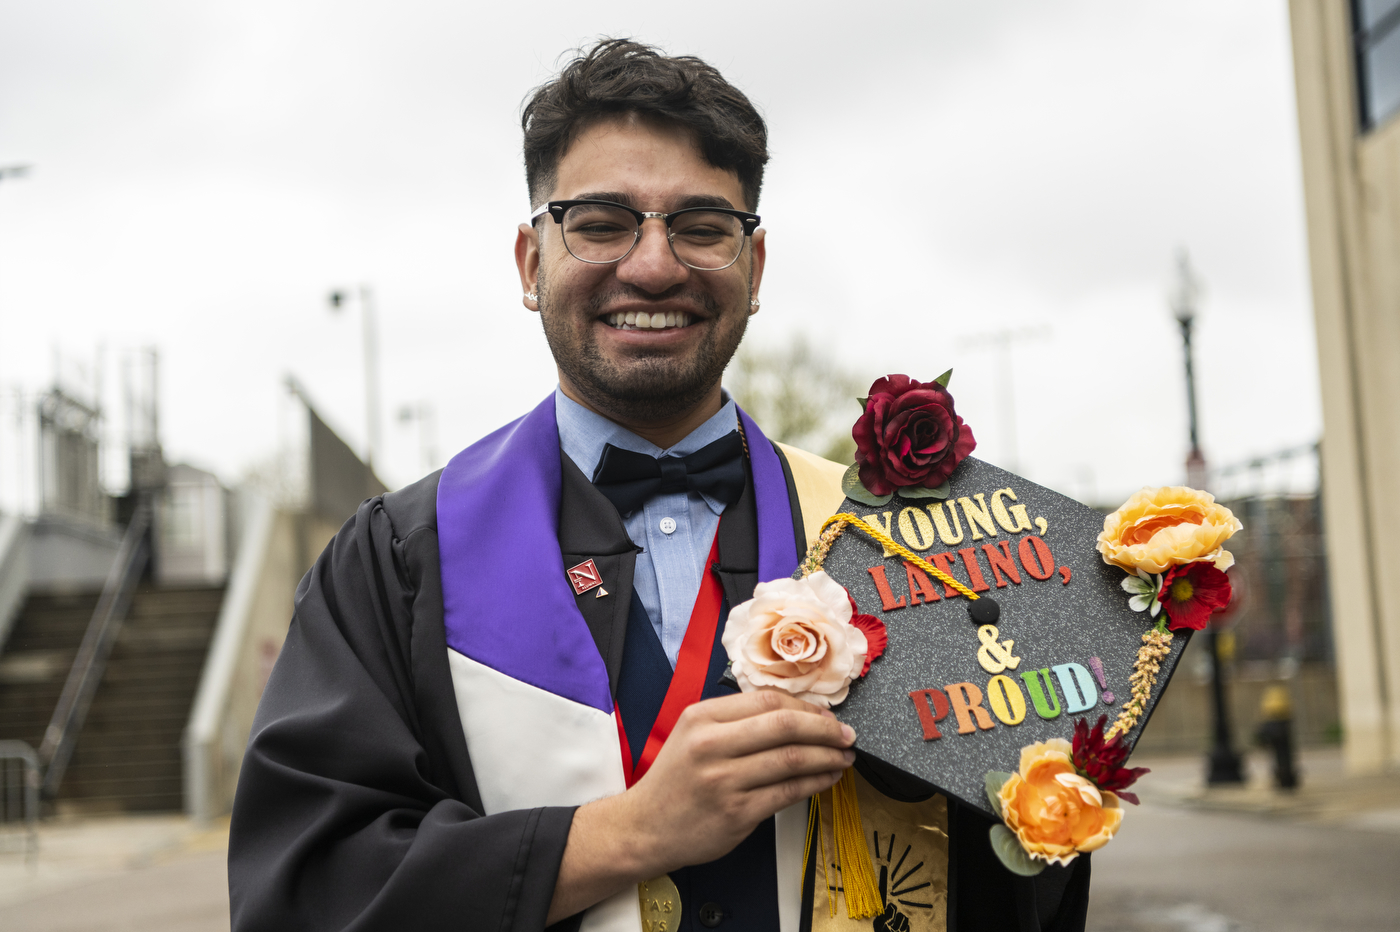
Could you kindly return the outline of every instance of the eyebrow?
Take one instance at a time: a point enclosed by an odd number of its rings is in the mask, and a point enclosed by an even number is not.
[[[677,210],[695,207],[713,207],[733,209],[733,204],[726,198],[716,195],[695,194],[683,196],[672,210]],[[582,200],[600,200],[613,202],[637,209],[635,198],[627,193],[619,192],[588,192],[578,195],[573,199]]]

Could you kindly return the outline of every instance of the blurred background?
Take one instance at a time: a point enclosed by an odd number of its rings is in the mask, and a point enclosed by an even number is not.
[[[1138,750],[1161,761],[1140,828],[1095,857],[1097,929],[1392,928],[1400,899],[1367,872],[1400,858],[1400,615],[1383,596],[1400,554],[1385,533],[1400,509],[1385,493],[1400,476],[1400,426],[1393,415],[1400,292],[1400,133],[1389,119],[1400,98],[1400,0],[953,2],[841,4],[456,4],[441,2],[0,2],[0,742],[0,824],[0,924],[12,929],[225,928],[221,834],[252,712],[282,642],[296,579],[362,497],[412,482],[551,391],[556,377],[536,316],[523,309],[511,248],[528,206],[520,154],[520,103],[582,43],[623,34],[708,60],[751,97],[768,119],[772,156],[760,205],[770,249],[762,307],[725,382],[771,435],[849,462],[856,396],[889,371],[930,379],[951,367],[959,412],[976,429],[979,456],[1105,511],[1143,485],[1204,484],[1241,516],[1235,609],[1191,651]],[[1287,895],[1316,875],[1272,861],[1298,846],[1330,851],[1332,896],[1309,911]],[[1165,856],[1201,889],[1169,903],[1134,880]],[[1280,733],[1301,787],[1279,789]]]

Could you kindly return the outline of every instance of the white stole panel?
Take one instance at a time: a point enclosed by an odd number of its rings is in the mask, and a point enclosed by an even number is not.
[[[600,710],[557,695],[495,670],[448,648],[448,659],[457,705],[485,814],[550,806],[576,806],[626,790],[616,719]],[[776,849],[780,932],[797,932],[800,926],[802,848],[807,826],[807,805],[805,801],[776,813]],[[587,910],[581,932],[639,932],[642,923],[637,889],[629,888]]]

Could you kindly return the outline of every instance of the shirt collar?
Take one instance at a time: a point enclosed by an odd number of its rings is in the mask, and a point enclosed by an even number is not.
[[[723,404],[720,410],[671,448],[663,449],[567,397],[559,387],[555,390],[555,409],[561,448],[587,477],[591,479],[606,445],[610,443],[619,448],[660,458],[667,456],[681,457],[696,451],[735,430],[738,424],[737,406],[727,391],[721,388]],[[715,514],[723,513],[724,503],[701,493],[701,497]]]

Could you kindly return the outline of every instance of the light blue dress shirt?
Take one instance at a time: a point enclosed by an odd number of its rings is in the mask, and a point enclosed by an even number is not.
[[[622,517],[625,528],[633,541],[644,549],[635,562],[634,587],[650,618],[673,669],[701,586],[705,565],[725,503],[697,492],[659,494],[634,513]],[[689,455],[738,428],[736,405],[725,391],[721,410],[668,450],[661,448],[568,398],[559,388],[555,393],[557,422],[562,449],[591,481],[606,444],[656,457]]]

